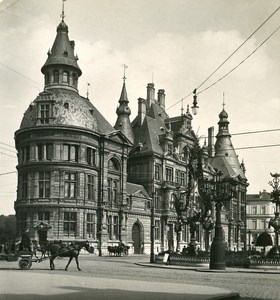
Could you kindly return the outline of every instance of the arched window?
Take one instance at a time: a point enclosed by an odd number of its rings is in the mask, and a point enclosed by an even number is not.
[[[73,76],[73,86],[76,87],[77,87],[78,79],[78,77],[76,73],[73,73],[72,78]]]
[[[53,83],[59,83],[59,74],[58,70],[55,70],[53,73]]]
[[[45,75],[45,85],[48,85],[50,82],[50,76],[48,71]]]
[[[189,149],[186,145],[183,149],[183,160],[187,161],[189,157],[190,153]]]
[[[67,71],[63,71],[63,83],[69,83],[69,73]]]
[[[108,167],[110,170],[118,171],[120,170],[120,166],[118,161],[115,159],[113,158],[109,160]]]

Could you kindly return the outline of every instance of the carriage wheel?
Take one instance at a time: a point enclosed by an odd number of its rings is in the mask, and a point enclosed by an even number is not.
[[[22,258],[22,260],[21,258],[19,262],[18,265],[19,263],[19,268],[23,270],[27,270],[31,268],[32,264],[32,261],[28,258]]]

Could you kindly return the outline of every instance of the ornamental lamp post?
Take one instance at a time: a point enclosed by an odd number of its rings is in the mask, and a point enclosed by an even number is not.
[[[275,236],[275,243],[276,251],[274,255],[276,258],[280,258],[279,247],[279,243],[280,223],[280,215],[279,217],[280,211],[279,212],[280,204],[280,182],[279,178],[280,176],[279,172],[274,174],[270,173],[270,174],[273,178],[273,180],[269,182],[269,185],[271,185],[273,189],[271,193],[271,201],[276,204],[276,206],[275,217],[270,219],[269,224],[269,228],[272,226],[274,228]]]
[[[198,103],[197,100],[196,88],[193,92],[193,106],[191,107],[193,115],[195,115],[199,112],[198,111],[199,106],[197,106]]]
[[[235,188],[235,182],[231,182],[228,180],[222,178],[223,173],[218,169],[214,175],[213,188],[213,199],[215,203],[216,211],[215,232],[215,236],[211,245],[210,254],[210,264],[209,268],[219,270],[225,270],[225,246],[226,244],[224,238],[224,233],[221,220],[221,211],[224,201],[230,200],[232,198],[232,194]]]
[[[151,243],[150,258],[150,263],[154,263],[155,261],[154,247],[155,241],[155,222],[154,218],[155,212],[155,204],[154,202],[155,194],[153,191],[152,195],[151,204],[151,236],[150,234],[151,239]]]

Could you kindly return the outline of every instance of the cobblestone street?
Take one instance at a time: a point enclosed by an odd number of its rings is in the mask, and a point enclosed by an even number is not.
[[[52,272],[49,268],[49,261],[44,261],[41,263],[33,263],[32,268],[27,271],[19,271],[26,272],[52,274],[64,274],[68,276],[80,276],[82,284],[84,277],[114,279],[127,280],[129,285],[129,280],[146,281],[150,283],[155,282],[177,283],[182,284],[217,287],[240,293],[241,299],[279,299],[280,292],[279,279],[280,273],[271,274],[251,272],[242,273],[235,271],[223,273],[209,272],[203,272],[192,270],[188,270],[165,268],[157,268],[134,264],[136,263],[148,263],[149,256],[108,257],[100,257],[92,255],[90,256],[80,256],[80,265],[83,271],[78,273],[74,260],[70,266],[68,272],[63,271],[67,261],[66,259],[55,259],[56,270]],[[17,262],[10,262],[0,261],[0,268],[6,270],[18,270]]]

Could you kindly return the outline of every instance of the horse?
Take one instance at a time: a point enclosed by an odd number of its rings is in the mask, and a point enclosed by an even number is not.
[[[61,242],[63,241],[52,241],[47,244],[46,249],[50,254],[50,269],[53,270],[55,269],[54,260],[57,257],[69,257],[69,260],[65,268],[65,271],[67,271],[70,264],[73,258],[75,258],[77,267],[78,270],[81,271],[79,264],[78,257],[82,248],[84,248],[89,252],[91,252],[89,243],[88,241],[78,242],[74,242],[69,245],[66,245]]]
[[[33,252],[36,258],[38,258],[37,253],[37,251],[41,252],[41,255],[40,260],[42,260],[44,258],[49,257],[49,252],[47,250],[47,246],[49,242],[40,242],[40,243],[36,240],[32,240]]]
[[[123,252],[124,255],[128,255],[128,251],[130,247],[125,245],[123,246],[108,246],[108,249],[107,247],[109,254],[110,257],[113,253],[116,256],[121,256]]]

